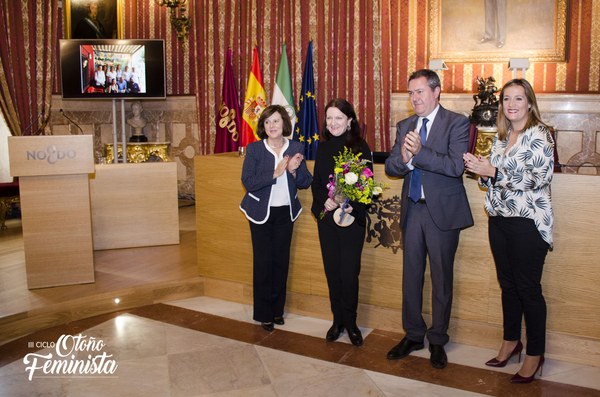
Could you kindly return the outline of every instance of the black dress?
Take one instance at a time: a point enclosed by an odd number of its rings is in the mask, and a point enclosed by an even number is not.
[[[356,327],[357,308],[358,302],[359,275],[361,267],[361,256],[364,243],[366,227],[366,212],[367,206],[361,203],[350,201],[349,205],[353,208],[352,215],[356,219],[349,227],[340,227],[334,221],[332,216],[334,211],[327,212],[321,221],[319,216],[328,197],[327,185],[329,181],[329,176],[334,174],[335,161],[333,157],[343,152],[346,138],[346,133],[338,137],[333,137],[319,144],[314,167],[312,187],[313,202],[311,210],[317,220],[319,237],[323,261],[329,290],[329,294],[334,323],[349,328]],[[372,160],[372,154],[367,143],[363,140],[361,150],[361,158]]]

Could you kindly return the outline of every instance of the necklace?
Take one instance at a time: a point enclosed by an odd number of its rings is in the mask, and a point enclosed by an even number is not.
[[[284,143],[283,139],[282,137],[280,144],[278,146],[272,145],[269,141],[268,139],[267,141],[268,145],[272,148],[274,149],[278,149],[283,147]]]

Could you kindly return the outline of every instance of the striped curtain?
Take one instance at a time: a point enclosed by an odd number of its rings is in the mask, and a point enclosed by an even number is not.
[[[566,2],[568,8],[567,27],[567,62],[532,62],[525,77],[531,82],[536,93],[555,93],[600,94],[600,0],[571,0]],[[428,3],[447,1],[452,0],[380,0],[389,4],[390,16],[393,22],[391,32],[392,51],[389,55],[393,66],[391,92],[406,92],[408,75],[413,71],[428,66],[428,26],[429,22]],[[440,76],[443,84],[442,93],[474,93],[477,88],[475,81],[476,76],[494,76],[499,85],[511,79],[513,74],[507,67],[507,62],[483,63],[453,63],[447,62],[448,70],[443,71]]]
[[[222,84],[225,50],[232,47],[234,72],[240,98],[244,97],[254,46],[258,46],[267,96],[271,95],[282,43],[287,43],[295,99],[301,85],[302,65],[308,42],[312,37],[314,44],[314,62],[318,109],[321,119],[325,102],[334,97],[345,97],[355,105],[360,120],[366,127],[367,138],[373,150],[390,150],[389,136],[390,122],[390,102],[391,92],[406,92],[409,73],[428,66],[428,9],[430,0],[188,0],[188,11],[192,20],[191,33],[186,45],[178,41],[169,21],[168,10],[149,0],[125,0],[125,38],[162,38],[166,40],[168,95],[197,95],[200,153],[210,153],[214,147],[215,119]],[[568,37],[568,62],[534,62],[526,74],[538,92],[598,93],[600,84],[600,27],[600,0],[569,0]],[[449,69],[441,73],[444,93],[470,93],[475,92],[474,77],[495,75],[497,81],[506,81],[511,75],[504,63],[449,63]]]
[[[300,90],[304,57],[309,40],[313,39],[314,51],[314,65],[319,125],[324,120],[324,106],[331,98],[342,97],[354,104],[360,121],[366,128],[366,137],[373,150],[384,150],[389,148],[389,107],[391,91],[391,80],[390,60],[382,57],[382,53],[390,54],[390,41],[384,39],[390,27],[389,13],[380,0],[288,0],[195,0],[193,20],[196,26],[193,30],[195,35],[198,85],[198,105],[201,130],[202,153],[207,153],[213,146],[215,126],[215,114],[220,98],[223,70],[222,62],[227,48],[232,47],[234,56],[233,65],[240,97],[244,98],[254,45],[258,48],[265,88],[269,102],[275,82],[277,69],[283,43],[287,44],[294,96],[297,100]]]
[[[58,12],[58,0],[40,0],[36,1],[18,0],[0,0],[0,106],[12,135],[35,135],[44,134],[50,115],[53,76],[57,65],[58,43]]]

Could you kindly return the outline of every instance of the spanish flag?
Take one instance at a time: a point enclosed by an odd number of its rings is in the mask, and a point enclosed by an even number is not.
[[[260,115],[267,105],[262,76],[259,65],[258,51],[255,46],[253,53],[253,60],[248,82],[247,89],[243,106],[242,117],[242,127],[241,146],[245,146],[254,141],[258,140],[257,131],[258,120]]]

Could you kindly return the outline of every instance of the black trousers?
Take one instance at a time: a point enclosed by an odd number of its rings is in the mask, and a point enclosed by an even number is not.
[[[501,289],[501,296],[503,312],[504,340],[513,341],[521,339],[521,322],[523,315],[525,320],[527,341],[526,353],[533,356],[542,355],[545,351],[546,317],[546,304],[542,293],[541,280],[544,262],[549,248],[548,244],[543,240],[532,219],[517,217],[489,217],[489,239],[496,266],[497,276]]]
[[[356,326],[358,300],[359,278],[361,267],[361,258],[366,229],[365,225],[359,225],[357,220],[348,227],[341,227],[335,224],[329,216],[323,220],[318,221],[318,228],[321,250],[329,291],[330,304],[334,323],[350,328]]]
[[[272,322],[274,317],[278,317],[283,315],[286,297],[286,288],[289,266],[290,248],[293,229],[293,223],[291,219],[289,206],[270,207],[270,216],[265,224],[257,224],[250,222],[250,226],[253,250],[253,286],[254,308],[253,320],[261,322]]]

